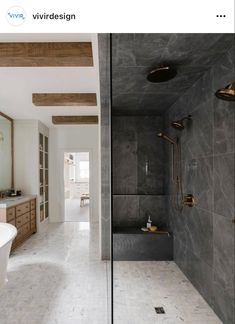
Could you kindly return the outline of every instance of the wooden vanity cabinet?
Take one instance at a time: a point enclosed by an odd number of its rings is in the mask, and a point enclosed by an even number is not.
[[[12,250],[22,243],[34,233],[37,231],[36,224],[36,200],[35,198],[11,207],[4,209],[0,209],[0,222],[5,222],[9,223],[13,225],[17,228],[17,235],[15,239],[12,244]]]

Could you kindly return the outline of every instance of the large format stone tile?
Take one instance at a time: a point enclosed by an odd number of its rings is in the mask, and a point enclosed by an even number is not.
[[[221,154],[234,152],[235,148],[235,117],[234,102],[227,102],[219,99],[215,97],[214,100],[214,140],[213,138],[214,146],[214,154]]]
[[[64,323],[72,324],[79,323],[83,324],[88,323],[95,323],[99,324],[108,323],[107,296],[107,269],[106,262],[100,261],[98,243],[98,230],[97,226],[93,227],[89,231],[87,223],[70,223],[50,224],[47,230],[41,233],[37,233],[27,240],[21,247],[17,248],[11,256],[9,261],[8,284],[0,290],[0,323],[5,324],[45,324]]]
[[[215,280],[222,286],[224,291],[230,296],[231,300],[235,297],[234,289],[235,263],[235,241],[234,237],[235,231],[235,227],[231,220],[217,214],[213,214],[213,237],[214,259],[214,270]],[[217,295],[215,290],[215,300]]]
[[[213,188],[213,157],[208,157],[206,158],[201,158],[183,161],[183,174],[185,186],[184,189],[185,194],[193,194],[196,200],[196,203],[198,207],[208,210],[212,210]]]
[[[113,65],[122,67],[135,66],[144,66],[148,67],[152,65],[161,61],[162,53],[171,35],[163,34],[113,34],[112,39],[113,37]],[[142,43],[145,46],[141,46]]]
[[[212,77],[213,84],[212,88],[214,92],[224,87],[230,83],[234,81],[234,70],[235,66],[234,59],[234,52],[235,48],[233,39],[232,43],[230,39],[231,44],[230,45],[230,49],[225,52],[223,56],[217,64],[213,66],[212,72],[213,74],[213,79]]]
[[[113,195],[113,225],[116,226],[135,226],[142,223],[139,220],[139,196],[135,195]]]
[[[137,157],[137,142],[136,135],[135,122],[132,117],[127,119],[127,120],[122,117],[115,117],[113,123],[113,129],[112,136],[113,134],[112,153],[112,160],[113,192],[116,194],[132,194],[137,193],[137,168],[138,164]],[[126,126],[129,125],[129,128]]]
[[[231,296],[227,289],[228,288],[224,286],[224,281],[221,276],[214,272],[213,277],[213,292],[212,307],[219,317],[220,317],[224,324],[230,324],[235,322],[235,304],[234,297]],[[233,286],[232,282],[231,281],[231,286]]]
[[[185,207],[183,211],[184,217],[184,225],[183,223],[184,231],[184,244],[188,247],[186,248],[190,250],[199,258],[206,263],[211,266],[213,265],[213,217],[212,212],[207,211],[199,208],[193,207],[195,208]]]
[[[202,157],[207,156],[212,154],[213,147],[212,143],[213,139],[213,109],[212,111],[213,106],[211,100],[203,103],[198,106],[196,110],[191,113],[192,119],[191,121],[185,122],[186,127],[181,136],[181,141],[182,159],[186,159]]]
[[[187,248],[185,244],[178,235],[174,235],[174,245],[173,243],[174,251],[174,260],[175,262],[178,266],[183,272],[186,271],[187,259]]]
[[[113,157],[112,155],[113,167],[113,190],[114,194],[163,194],[164,188],[164,146],[162,141],[157,137],[157,133],[160,132],[163,126],[163,121],[161,117],[155,116],[144,117],[136,116],[113,116],[112,131],[113,141],[112,145]]]
[[[167,183],[166,193],[172,196],[168,198],[169,203],[168,210],[171,226],[174,231],[174,257],[176,262],[188,277],[225,323],[234,323],[234,296],[230,293],[234,288],[234,226],[231,220],[234,216],[234,153],[234,106],[233,102],[226,102],[215,97],[215,91],[229,84],[234,79],[234,49],[229,35],[215,35],[211,38],[208,34],[208,56],[203,59],[196,59],[195,64],[206,65],[211,68],[187,90],[172,106],[165,115],[165,132],[173,137],[179,136],[182,144],[183,174],[183,185],[185,194],[194,194],[197,203],[196,208],[184,209],[182,213],[175,211],[173,201],[173,187],[170,168],[171,159],[170,150],[168,150],[168,169],[166,173]],[[192,114],[192,123],[185,123],[185,129],[181,132],[174,130],[170,127],[170,122],[181,118],[189,114]],[[212,59],[212,52],[220,54]]]
[[[222,215],[227,218],[230,219],[234,218],[234,162],[234,153],[230,154],[219,156],[215,156],[214,159],[214,212],[218,214]]]
[[[138,148],[137,152],[138,166],[138,194],[151,194],[155,195],[164,194],[164,179],[165,181],[164,172],[164,162],[165,160],[163,148],[163,144],[156,136],[156,132],[155,134],[149,133],[140,133],[138,137]]]
[[[144,196],[139,196],[139,218],[141,223],[142,223],[145,227],[147,222],[148,216],[151,216],[152,221],[154,226],[155,225],[165,228],[167,227],[167,220],[166,205],[166,201],[165,196],[161,196],[143,195]]]
[[[114,262],[113,272],[114,278],[114,305],[113,310],[115,324],[126,324],[161,323],[178,324],[180,323],[195,324],[203,323],[214,324],[222,323],[188,280],[179,269],[174,262],[148,262],[122,261],[120,262]],[[156,314],[154,307],[160,307],[165,308],[165,314]]]
[[[138,168],[137,170],[138,165],[137,156],[136,154],[137,150],[137,142],[130,142],[124,141],[126,142],[120,142],[118,146],[118,151],[115,153],[113,153],[113,169],[112,173],[113,179],[113,190],[114,194],[137,194],[138,186],[138,180],[137,176]]]
[[[200,258],[195,255],[191,250],[187,249],[186,250],[186,259],[185,268],[182,268],[182,269],[184,273],[189,279],[200,293],[206,300],[209,304],[210,305],[212,305],[213,290],[213,286],[212,267],[210,266]]]

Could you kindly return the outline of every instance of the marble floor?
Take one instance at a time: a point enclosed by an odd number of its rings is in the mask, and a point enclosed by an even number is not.
[[[67,222],[65,223],[50,224],[44,232],[35,234],[12,254],[9,261],[8,276],[9,282],[0,292],[0,324],[109,324],[109,299],[108,295],[109,287],[109,262],[99,261],[98,240],[98,227],[85,222]],[[180,323],[191,324],[222,324],[219,319],[179,269],[174,262],[132,261],[119,261],[114,263],[114,324],[153,324],[157,323],[176,324]],[[157,315],[153,307],[164,307],[166,313]]]
[[[157,323],[176,324],[181,323],[190,324],[220,324],[222,323],[204,300],[180,270],[174,262],[162,261],[163,262],[147,261],[119,261],[114,263],[113,271],[114,277],[114,324],[153,324]],[[165,314],[156,314],[154,307],[164,307]]]
[[[65,202],[65,221],[78,222],[89,222],[89,203],[87,203],[83,206],[85,207],[80,207],[80,199],[66,199]]]
[[[9,261],[8,276],[9,282],[0,292],[0,324],[7,324],[108,324],[107,295],[107,272],[108,266],[107,262],[100,261],[98,247],[98,228],[91,226],[89,231],[89,223],[76,223],[68,222],[66,223],[49,224],[48,228],[45,232],[35,234],[12,254]]]

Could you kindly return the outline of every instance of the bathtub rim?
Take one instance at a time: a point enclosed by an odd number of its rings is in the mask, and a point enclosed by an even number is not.
[[[0,228],[3,227],[3,228],[5,227],[11,231],[11,234],[9,235],[9,239],[1,245],[0,244],[0,249],[4,248],[5,246],[14,240],[17,234],[17,229],[14,225],[7,223],[0,222]]]

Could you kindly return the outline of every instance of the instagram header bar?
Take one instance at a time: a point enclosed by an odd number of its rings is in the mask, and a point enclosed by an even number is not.
[[[234,0],[227,0],[223,2],[220,0],[199,0],[195,1],[181,0],[169,0],[160,2],[155,0],[140,1],[126,0],[113,1],[103,0],[97,1],[86,0],[82,2],[71,0],[58,3],[52,0],[48,1],[42,0],[39,2],[17,1],[2,0],[0,4],[0,29],[1,33],[14,33],[18,32],[37,33],[43,33],[66,32],[70,33],[125,32],[149,32],[158,33],[163,32],[167,33],[176,32],[183,33],[187,32],[212,33],[216,32],[225,33],[234,33]]]

